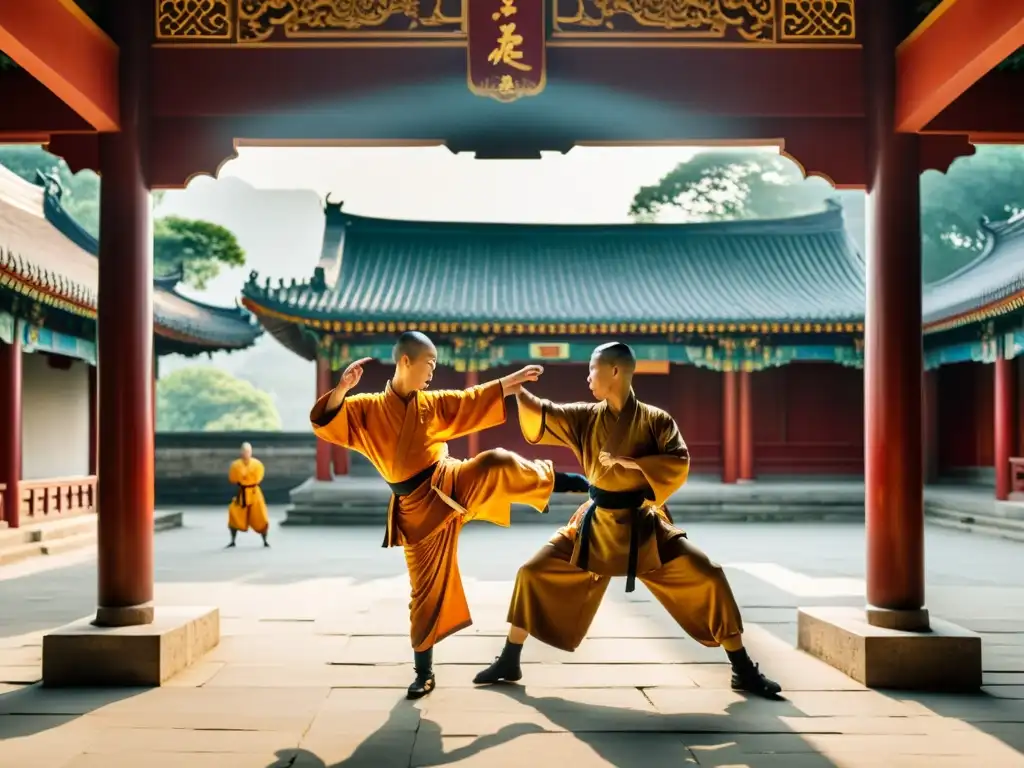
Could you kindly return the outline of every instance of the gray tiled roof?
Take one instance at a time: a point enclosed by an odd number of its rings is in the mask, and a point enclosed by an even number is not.
[[[748,322],[857,322],[864,316],[864,267],[862,258],[844,228],[841,208],[831,204],[824,212],[790,219],[681,224],[568,225],[490,224],[400,221],[356,216],[329,206],[325,239],[339,244],[325,251],[319,275],[338,275],[331,285],[316,281],[274,288],[249,282],[244,296],[258,305],[296,317],[336,321],[394,321],[575,323]]]
[[[1008,221],[982,225],[989,232],[989,240],[983,252],[973,261],[944,279],[925,287],[923,319],[926,326],[946,322],[1013,297],[1024,291],[1024,213]]]
[[[10,270],[44,287],[59,297],[89,310],[91,315],[95,311],[98,279],[98,244],[95,238],[79,226],[60,204],[59,189],[52,188],[50,179],[40,178],[45,187],[28,183],[0,165],[0,254]],[[156,278],[154,282],[154,322],[157,335],[170,334],[194,340],[203,349],[236,349],[250,346],[263,331],[245,310],[237,307],[223,308],[211,306],[184,296],[175,287],[177,280]]]

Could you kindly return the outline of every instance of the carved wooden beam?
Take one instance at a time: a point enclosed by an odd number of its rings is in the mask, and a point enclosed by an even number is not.
[[[97,131],[110,132],[119,130],[118,99],[118,46],[71,0],[0,0],[0,49],[65,103]],[[49,130],[51,126],[39,125],[38,130]]]
[[[918,132],[998,64],[1024,45],[1024,3],[1020,0],[944,0],[899,47],[897,53],[898,100],[896,115],[897,129],[902,132]]]

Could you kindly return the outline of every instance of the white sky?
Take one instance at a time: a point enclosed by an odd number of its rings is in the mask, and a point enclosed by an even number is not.
[[[679,163],[702,150],[698,147],[656,147],[634,148],[577,147],[567,154],[547,153],[539,160],[477,160],[469,153],[454,155],[443,147],[392,148],[283,148],[241,147],[238,158],[224,165],[218,177],[235,176],[260,189],[312,189],[322,197],[330,193],[332,202],[344,201],[346,210],[359,214],[391,218],[475,221],[594,223],[627,222],[631,199],[640,186],[652,184]]]

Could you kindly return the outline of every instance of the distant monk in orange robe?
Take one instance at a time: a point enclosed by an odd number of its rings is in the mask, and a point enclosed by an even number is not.
[[[251,529],[261,535],[264,547],[269,547],[268,539],[269,521],[265,499],[259,486],[265,475],[264,464],[252,456],[252,446],[246,442],[241,445],[241,456],[232,463],[229,472],[229,482],[237,487],[237,493],[229,506],[229,527],[231,538],[228,548],[235,547],[237,534]]]
[[[402,334],[394,348],[395,374],[381,393],[350,395],[370,357],[348,365],[337,388],[319,398],[310,415],[315,434],[323,440],[355,450],[366,456],[392,489],[383,546],[403,546],[411,582],[410,629],[416,676],[408,691],[408,698],[421,698],[436,687],[431,658],[433,646],[449,635],[469,626],[472,622],[457,563],[458,534],[469,520],[481,520],[508,527],[513,502],[545,512],[552,492],[586,492],[588,484],[582,475],[555,472],[549,460],[530,461],[503,449],[488,450],[466,461],[449,457],[447,441],[502,424],[506,419],[505,396],[517,393],[524,382],[537,380],[544,368],[531,365],[503,378],[461,391],[427,391],[437,363],[437,349],[424,334],[413,332]]]
[[[704,646],[724,648],[732,664],[732,688],[772,698],[782,689],[762,674],[744,650],[740,612],[723,569],[687,540],[685,532],[674,526],[664,504],[687,480],[690,456],[676,424],[668,413],[638,401],[631,386],[637,359],[626,344],[614,343],[599,346],[591,356],[588,383],[597,403],[554,404],[521,390],[517,397],[521,430],[529,443],[571,448],[591,482],[590,499],[518,573],[507,618],[511,626],[503,653],[473,680],[479,685],[521,680],[520,653],[528,635],[561,650],[573,652],[585,638],[612,576],[627,576],[626,592],[632,592],[638,577],[688,634]]]

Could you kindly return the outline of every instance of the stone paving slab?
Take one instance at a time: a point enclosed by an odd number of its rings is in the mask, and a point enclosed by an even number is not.
[[[1005,564],[1019,561],[1019,552],[1001,548],[980,552],[953,545],[944,555],[928,559],[949,568],[948,581],[928,593],[931,610],[946,618],[958,614],[984,636],[987,694],[965,697],[871,691],[792,647],[797,606],[812,600],[744,570],[728,570],[745,618],[747,646],[764,670],[784,684],[787,699],[776,703],[747,698],[730,691],[730,669],[721,650],[703,648],[684,636],[642,586],[628,597],[614,583],[587,640],[573,655],[528,644],[522,685],[479,689],[471,678],[501,647],[515,567],[538,543],[505,531],[473,538],[462,550],[466,588],[476,624],[437,647],[438,690],[418,703],[403,699],[412,674],[407,632],[408,581],[397,553],[380,551],[377,528],[363,542],[354,528],[329,541],[307,529],[288,529],[269,551],[222,551],[222,514],[206,528],[202,521],[158,540],[159,604],[220,603],[224,616],[222,645],[160,689],[60,690],[0,682],[0,768],[424,768],[442,765],[484,768],[652,768],[690,766],[725,768],[976,768],[1024,766],[1024,657],[1018,606],[1024,605],[1024,584],[1005,587]],[[818,603],[858,604],[847,585],[861,576],[837,554],[862,547],[862,535],[819,540],[805,530],[792,545],[785,533],[736,526],[707,547],[725,562],[761,563],[766,545],[780,566],[802,575],[797,583],[819,587]],[[53,602],[95,576],[72,570],[74,584],[42,573],[0,584],[0,605],[10,605],[11,585],[30,593],[35,582],[47,580],[45,610],[60,625],[92,610],[87,599],[63,609]],[[40,634],[13,629],[0,643],[0,677],[37,676]],[[828,553],[812,564],[794,559],[797,549]],[[842,582],[844,598],[832,597],[828,585]],[[988,577],[981,561],[994,563]],[[977,558],[966,565],[953,557]]]

